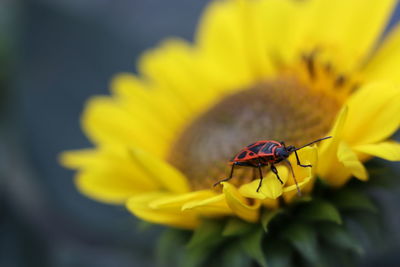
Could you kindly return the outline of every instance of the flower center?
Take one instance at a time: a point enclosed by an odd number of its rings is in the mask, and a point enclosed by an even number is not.
[[[321,71],[310,56],[301,58],[298,65],[303,66],[301,73],[296,67],[291,70],[283,71],[278,78],[261,82],[246,90],[242,90],[226,97],[198,117],[185,128],[172,146],[167,160],[185,174],[188,178],[193,190],[208,189],[217,181],[228,176],[230,167],[228,165],[229,160],[245,146],[259,140],[270,140],[283,141],[288,145],[299,146],[326,135],[331,128],[335,117],[342,104],[343,100],[348,92],[343,93],[344,83],[343,78],[332,74],[332,70],[327,67]],[[235,170],[235,177],[231,181],[238,186],[254,178],[253,169],[244,167]]]

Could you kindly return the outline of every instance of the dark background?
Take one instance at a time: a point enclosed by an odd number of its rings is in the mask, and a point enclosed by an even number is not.
[[[79,117],[85,101],[93,94],[107,94],[109,80],[114,74],[124,71],[135,71],[135,60],[142,51],[155,45],[167,36],[180,36],[190,40],[202,9],[207,1],[191,0],[29,0],[0,0],[0,224],[0,266],[10,267],[19,266],[63,267],[78,266],[98,267],[153,266],[152,251],[161,227],[153,227],[148,231],[120,206],[108,206],[93,201],[79,194],[72,183],[73,172],[63,169],[57,162],[57,155],[64,150],[89,147],[89,143],[82,133],[79,124]],[[394,245],[383,252],[372,253],[365,262],[365,266],[399,261],[398,250],[400,231],[396,231]],[[382,200],[389,205],[389,213],[399,213],[400,198],[395,195],[385,195]],[[399,215],[388,217],[394,229],[400,224]]]

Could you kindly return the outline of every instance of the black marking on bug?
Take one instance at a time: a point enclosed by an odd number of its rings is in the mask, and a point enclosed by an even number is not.
[[[238,155],[238,159],[242,159],[246,157],[247,153],[247,151],[244,151]]]
[[[247,149],[249,149],[249,150],[255,153],[258,153],[264,144],[260,144],[253,147]]]
[[[266,153],[267,154],[272,152],[272,148],[275,146],[278,146],[274,143],[269,143],[265,144],[265,146],[262,150],[262,152]]]

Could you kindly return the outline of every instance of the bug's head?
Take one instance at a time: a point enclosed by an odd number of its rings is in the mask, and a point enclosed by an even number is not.
[[[295,151],[292,149],[296,149],[292,146],[288,146],[288,147],[283,146],[281,147],[276,148],[275,152],[275,156],[279,158],[288,158],[292,151]]]
[[[287,147],[288,152],[291,153],[296,150],[296,147],[291,145]]]

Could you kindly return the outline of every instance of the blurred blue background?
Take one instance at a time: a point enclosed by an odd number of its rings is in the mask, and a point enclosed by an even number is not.
[[[57,156],[60,151],[91,146],[80,129],[79,119],[84,103],[92,94],[107,94],[110,78],[118,72],[135,70],[135,60],[142,51],[155,45],[166,36],[179,36],[190,40],[202,9],[207,1],[189,0],[148,0],[144,1],[120,0],[0,0],[0,7],[0,170],[0,266],[10,267],[19,266],[53,266],[57,267],[82,266],[95,267],[154,266],[152,253],[156,239],[161,228],[156,227],[143,231],[135,218],[126,212],[123,207],[102,205],[79,194],[72,183],[73,172],[63,169],[57,162]],[[400,238],[400,231],[396,233],[393,249],[372,256],[364,262],[365,267],[377,264],[400,262],[397,252]],[[383,201],[391,203],[392,213],[400,212],[398,197],[387,195]],[[398,215],[390,218],[393,228],[400,223]],[[393,21],[400,16],[398,11]]]

